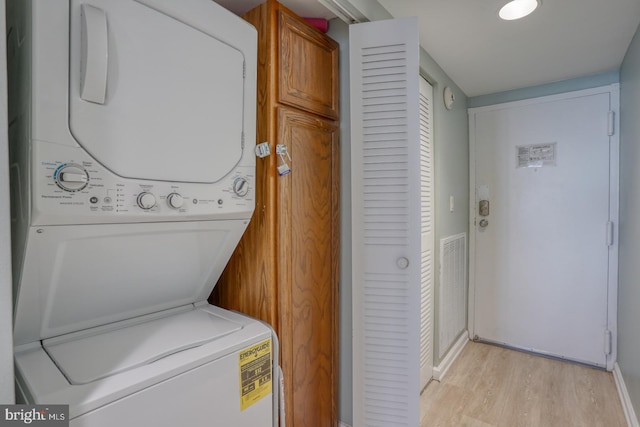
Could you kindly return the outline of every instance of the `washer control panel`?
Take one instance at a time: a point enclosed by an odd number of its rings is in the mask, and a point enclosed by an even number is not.
[[[249,218],[254,208],[254,165],[239,165],[227,176],[215,183],[188,183],[140,180],[119,177],[92,159],[80,147],[69,147],[34,141],[33,169],[32,178],[37,181],[32,194],[32,221],[34,225],[60,224],[132,222]]]

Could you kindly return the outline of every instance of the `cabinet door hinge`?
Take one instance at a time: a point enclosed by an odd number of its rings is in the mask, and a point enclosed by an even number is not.
[[[611,354],[612,348],[612,335],[610,330],[606,330],[605,333],[604,350],[607,355]]]
[[[615,112],[613,111],[609,111],[608,114],[608,136],[613,136],[615,133]]]
[[[613,243],[614,237],[614,224],[612,221],[608,221],[607,224],[607,237],[606,235],[607,242],[607,246],[612,246],[614,242]]]

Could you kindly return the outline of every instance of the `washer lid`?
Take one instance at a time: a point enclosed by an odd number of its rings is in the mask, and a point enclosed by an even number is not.
[[[132,0],[71,0],[69,108],[69,127],[76,141],[97,161],[121,177],[153,180],[210,183],[218,181],[236,166],[242,156],[243,136],[243,109],[245,88],[243,52],[224,41],[224,34],[216,34],[226,26],[214,21],[206,28],[199,28]],[[227,17],[221,14],[218,21]]]
[[[170,316],[127,327],[76,339],[56,338],[43,341],[43,346],[52,359],[71,384],[85,384],[147,364],[181,351],[196,347],[242,329],[241,325],[202,310],[196,309],[183,313]]]

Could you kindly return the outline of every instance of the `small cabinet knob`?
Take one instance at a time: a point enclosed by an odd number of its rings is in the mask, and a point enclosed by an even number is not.
[[[405,257],[401,257],[397,259],[397,266],[401,269],[406,269],[409,265],[409,260]]]

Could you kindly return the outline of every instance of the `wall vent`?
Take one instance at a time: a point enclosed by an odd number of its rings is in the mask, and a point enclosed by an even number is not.
[[[439,358],[443,357],[451,347],[461,332],[465,330],[467,317],[466,308],[466,232],[441,239],[440,244],[440,276],[438,305],[439,309]]]

